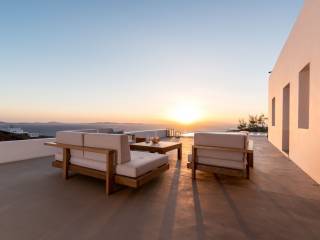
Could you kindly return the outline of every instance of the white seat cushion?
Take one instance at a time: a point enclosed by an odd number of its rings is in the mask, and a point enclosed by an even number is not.
[[[241,170],[245,169],[245,163],[242,161],[227,160],[223,159],[212,158],[202,157],[198,157],[197,162],[203,164],[211,166],[223,167],[228,168],[237,169],[241,169]],[[188,161],[191,162],[192,160],[192,154],[189,154],[188,157]]]
[[[59,153],[55,153],[55,160],[62,161],[63,161],[63,153],[57,152]]]
[[[140,152],[135,151],[131,151],[131,161],[126,163],[116,165],[116,174],[134,178],[135,178],[140,176],[165,164],[168,163],[168,156],[156,153]],[[106,171],[106,162],[96,161],[96,160],[80,158],[76,157],[71,157],[70,162],[73,164],[84,167],[101,171]]]
[[[131,151],[131,161],[116,166],[116,173],[120,175],[131,177],[135,178],[140,176],[163,165],[168,163],[168,157],[169,156],[156,153],[152,153],[135,151]]]
[[[84,167],[101,171],[106,171],[106,163],[101,162],[93,160],[81,158],[75,157],[71,157],[70,161],[72,164]]]

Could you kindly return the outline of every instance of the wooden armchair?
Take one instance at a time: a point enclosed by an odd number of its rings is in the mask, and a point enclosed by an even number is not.
[[[248,147],[247,134],[219,133],[196,133],[194,139],[195,144],[192,148],[192,155],[189,155],[189,159],[188,168],[192,168],[192,178],[195,179],[196,177],[196,170],[229,175],[246,177],[248,180],[250,177],[250,172],[249,165],[247,159]]]

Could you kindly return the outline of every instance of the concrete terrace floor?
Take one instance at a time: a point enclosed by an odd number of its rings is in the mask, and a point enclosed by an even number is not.
[[[183,138],[183,161],[176,161],[176,152],[169,153],[171,168],[165,174],[139,189],[125,188],[107,198],[104,193],[104,182],[88,177],[77,175],[64,182],[59,170],[51,167],[51,157],[0,165],[0,239],[33,239],[145,239],[320,239],[320,187],[293,163],[285,157],[263,137],[255,137],[255,165],[251,175],[251,180],[200,173],[196,182],[191,181],[191,172],[186,167],[187,155],[191,150],[192,139]]]

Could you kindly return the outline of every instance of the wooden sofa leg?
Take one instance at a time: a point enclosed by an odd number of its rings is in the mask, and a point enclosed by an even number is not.
[[[246,178],[249,179],[250,179],[250,167],[248,163],[246,166]]]
[[[113,187],[113,183],[112,178],[108,175],[110,174],[107,174],[106,181],[106,195],[110,195],[112,193]]]
[[[113,192],[114,178],[114,170],[113,163],[116,159],[116,155],[114,151],[110,151],[106,160],[107,161],[106,178],[106,194],[109,195]]]
[[[71,155],[70,153],[70,149],[64,148],[63,149],[63,177],[66,181],[69,177],[68,175],[69,169],[69,163]]]
[[[192,160],[191,164],[192,172],[192,179],[194,179],[195,181],[196,177],[196,161],[195,163],[196,157],[196,152],[197,152],[195,148],[194,147],[193,145],[192,150]]]

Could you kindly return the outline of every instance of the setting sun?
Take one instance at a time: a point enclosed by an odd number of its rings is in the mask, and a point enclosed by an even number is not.
[[[202,119],[203,115],[200,110],[195,104],[187,103],[182,104],[180,103],[173,107],[169,113],[169,119],[176,122],[183,124],[187,124],[186,125],[194,123]]]

